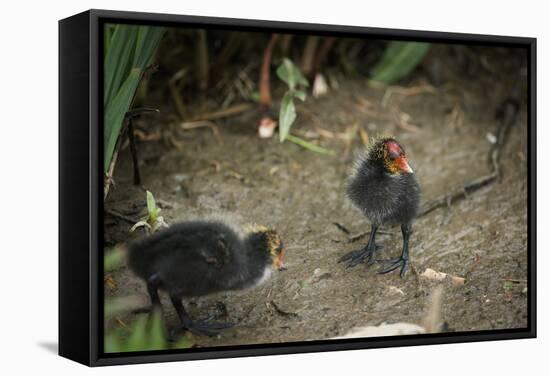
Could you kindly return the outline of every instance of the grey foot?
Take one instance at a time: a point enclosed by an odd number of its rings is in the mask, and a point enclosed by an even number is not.
[[[404,278],[409,268],[409,261],[410,260],[399,257],[401,258],[386,260],[380,260],[379,262],[385,263],[389,264],[387,266],[378,271],[378,274],[385,274],[393,271],[399,268],[400,268],[400,274],[401,278]]]
[[[342,256],[338,261],[340,263],[344,262],[346,264],[346,268],[350,268],[355,266],[366,261],[369,266],[377,262],[375,258],[375,254],[377,250],[383,249],[383,245],[375,245],[375,247],[365,247],[359,250],[352,251]]]

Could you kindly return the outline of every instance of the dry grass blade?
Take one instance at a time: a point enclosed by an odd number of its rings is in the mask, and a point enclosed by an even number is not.
[[[205,127],[211,129],[212,132],[218,144],[223,145],[224,143],[219,130],[217,126],[212,122],[208,121],[194,121],[190,122],[184,122],[180,124],[180,128],[184,130],[190,130],[199,128],[203,128]]]
[[[174,74],[169,80],[168,84],[172,98],[178,114],[183,120],[186,116],[185,107],[182,99],[180,93],[181,86],[180,82],[183,82],[183,80],[186,76],[188,72],[188,67],[183,67]]]
[[[359,132],[361,139],[362,142],[364,146],[368,146],[370,144],[369,139],[368,133],[362,128],[364,127],[359,127]]]
[[[247,111],[253,108],[253,105],[249,103],[243,103],[234,105],[225,109],[201,114],[193,116],[190,120],[190,122],[194,122],[208,120],[214,120],[223,118],[237,115]]]
[[[409,87],[393,86],[389,86],[386,90],[384,94],[383,98],[381,102],[382,107],[387,107],[391,97],[394,94],[398,94],[402,96],[408,97],[423,94],[435,94],[436,90],[433,86],[426,83],[420,85]]]

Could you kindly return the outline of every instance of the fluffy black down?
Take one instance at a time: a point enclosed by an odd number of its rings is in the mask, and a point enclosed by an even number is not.
[[[362,156],[356,164],[356,170],[349,182],[347,189],[347,194],[352,203],[369,218],[371,222],[379,225],[384,224],[404,224],[411,223],[417,215],[420,199],[420,188],[414,174],[408,173],[391,174],[386,171],[383,164],[380,160],[373,160],[366,156]]]
[[[153,275],[160,281],[162,288],[174,296],[186,297],[201,296],[221,291],[244,288],[253,285],[261,279],[266,269],[271,263],[269,253],[262,248],[262,239],[255,239],[252,235],[244,239],[230,227],[222,223],[201,221],[191,221],[172,225],[171,227],[139,240],[129,245],[129,265],[133,272],[146,281]]]

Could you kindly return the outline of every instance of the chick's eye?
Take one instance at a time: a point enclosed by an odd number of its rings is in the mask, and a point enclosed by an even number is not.
[[[400,156],[400,154],[395,152],[390,152],[389,154],[389,158],[390,160],[394,160]]]

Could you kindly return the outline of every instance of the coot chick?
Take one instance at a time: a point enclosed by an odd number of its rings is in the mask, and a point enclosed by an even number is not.
[[[284,247],[279,235],[273,230],[257,225],[251,226],[245,234],[241,234],[224,223],[216,221],[190,221],[173,225],[169,228],[137,241],[129,245],[129,265],[135,274],[145,280],[153,308],[162,306],[157,292],[160,288],[168,293],[182,325],[175,330],[185,329],[197,334],[213,335],[212,329],[224,329],[233,324],[217,324],[194,321],[189,317],[182,303],[182,298],[199,297],[218,292],[243,289],[257,285],[268,279],[273,269],[283,269]]]
[[[379,271],[381,275],[399,268],[401,277],[405,275],[408,269],[409,259],[409,238],[412,231],[412,223],[416,216],[420,199],[420,188],[413,171],[408,162],[405,151],[394,138],[384,138],[374,142],[362,156],[356,161],[355,170],[351,177],[347,189],[347,194],[350,200],[371,222],[371,230],[368,244],[362,249],[348,253],[340,258],[339,262],[345,262],[348,268],[365,261],[370,265],[377,261],[375,255],[377,250],[383,248],[375,243],[376,231],[380,225],[391,225],[400,224],[403,238],[403,247],[401,257],[387,261],[389,265]]]

